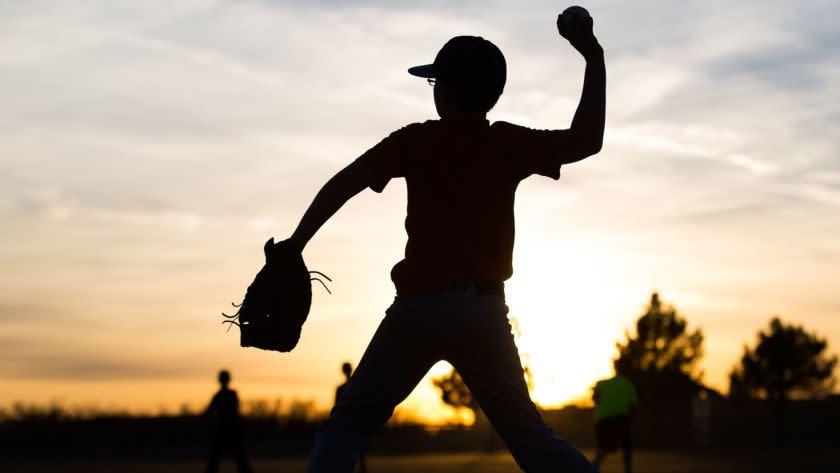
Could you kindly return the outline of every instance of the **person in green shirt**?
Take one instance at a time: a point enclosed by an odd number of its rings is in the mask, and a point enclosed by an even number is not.
[[[614,377],[598,381],[593,388],[593,400],[595,404],[594,416],[597,448],[595,457],[592,462],[596,468],[600,469],[600,465],[608,453],[614,452],[619,446],[623,449],[625,473],[631,473],[631,438],[630,425],[631,415],[638,400],[634,385],[625,377],[618,373]]]

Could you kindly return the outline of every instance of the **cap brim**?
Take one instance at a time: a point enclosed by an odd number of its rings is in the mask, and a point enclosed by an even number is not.
[[[409,68],[408,71],[411,75],[424,78],[435,78],[436,76],[433,64],[428,64],[426,65],[422,65]]]

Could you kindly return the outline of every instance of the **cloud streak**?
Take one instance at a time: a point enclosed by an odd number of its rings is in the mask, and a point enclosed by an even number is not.
[[[353,340],[344,340],[326,323],[313,329],[312,340],[328,340],[334,350],[312,350],[272,361],[234,349],[204,317],[234,294],[259,261],[259,242],[288,232],[320,185],[334,172],[398,127],[435,116],[429,87],[405,74],[406,67],[431,60],[443,41],[456,34],[481,34],[500,44],[510,64],[509,84],[491,118],[543,128],[569,126],[577,100],[584,65],[552,27],[557,4],[532,1],[526,9],[502,2],[267,1],[194,1],[180,2],[0,3],[0,217],[15,229],[0,236],[0,281],[6,291],[0,317],[26,330],[0,335],[20,352],[0,359],[0,379],[84,379],[94,383],[201,375],[230,360],[256,381],[275,371],[288,380],[308,380],[286,388],[291,394],[326,399],[313,379],[330,386],[333,366],[362,349],[391,293],[386,272],[401,254],[404,189],[393,185],[383,196],[361,195],[324,228],[306,257],[337,270],[338,294],[322,304],[324,321],[353,320]],[[607,53],[609,74],[607,143],[598,157],[564,168],[561,182],[535,179],[524,184],[518,199],[519,249],[542,248],[544,258],[517,271],[530,278],[557,253],[557,242],[582,246],[576,255],[601,254],[585,245],[604,245],[610,257],[590,279],[599,291],[610,291],[628,313],[584,313],[620,333],[650,289],[685,295],[686,310],[721,341],[710,353],[710,381],[723,383],[728,354],[773,312],[798,310],[840,345],[840,327],[824,325],[837,306],[836,294],[824,284],[839,261],[840,166],[836,136],[840,136],[840,53],[836,2],[815,1],[792,8],[787,2],[650,2],[593,1],[588,5]],[[108,329],[157,341],[155,348],[132,337],[133,358],[97,338]],[[37,344],[67,333],[75,319],[102,322],[76,344]],[[144,359],[153,350],[207,360],[195,366]],[[144,327],[149,319],[196,333],[188,348],[163,329]],[[545,330],[540,321],[524,318],[523,329]],[[43,308],[25,303],[43,294]]]

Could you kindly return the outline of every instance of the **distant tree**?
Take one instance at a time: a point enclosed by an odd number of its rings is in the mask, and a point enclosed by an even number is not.
[[[636,334],[625,333],[626,342],[616,344],[619,354],[614,363],[616,372],[629,378],[636,386],[641,402],[660,404],[685,399],[706,389],[701,382],[702,373],[697,366],[703,354],[702,346],[703,335],[700,329],[690,332],[686,331],[687,321],[679,315],[675,307],[662,303],[658,293],[654,292],[647,307],[636,323]]]
[[[21,422],[54,422],[65,419],[71,418],[68,411],[63,407],[55,403],[44,406],[40,406],[35,404],[27,404],[18,400],[12,407],[12,417]]]
[[[459,373],[453,367],[449,373],[433,379],[432,381],[435,387],[440,390],[441,396],[441,400],[447,405],[457,409],[466,408],[476,414],[479,409],[478,403],[472,395]]]
[[[313,400],[305,400],[293,399],[290,403],[286,415],[286,421],[288,424],[299,425],[309,423],[316,415],[315,408],[315,404]]]
[[[188,403],[181,403],[179,407],[178,415],[187,417],[188,416],[193,416],[197,414],[193,411],[192,405],[191,407]]]
[[[838,362],[837,356],[830,356],[826,353],[827,341],[814,333],[808,333],[803,327],[784,323],[778,318],[773,318],[769,324],[767,331],[759,331],[756,345],[754,349],[745,346],[742,358],[730,374],[730,397],[740,397],[784,400],[792,398],[819,398],[830,394],[836,382],[833,372]]]
[[[808,333],[803,327],[784,323],[777,317],[772,319],[766,332],[760,330],[755,348],[744,347],[744,353],[739,363],[730,374],[730,398],[753,398],[775,400],[776,439],[778,444],[784,444],[786,425],[785,415],[787,400],[793,398],[818,398],[830,394],[836,382],[833,372],[838,362],[837,356],[827,356],[827,341],[812,333]]]
[[[250,399],[245,401],[242,411],[243,416],[254,418],[274,420],[279,419],[281,415],[282,399],[278,398],[272,401],[265,399]],[[302,408],[305,410],[300,411],[300,406],[297,406],[298,412],[306,412],[306,407]],[[305,418],[309,413],[305,413],[302,418]],[[293,405],[292,407],[293,411],[295,408]]]

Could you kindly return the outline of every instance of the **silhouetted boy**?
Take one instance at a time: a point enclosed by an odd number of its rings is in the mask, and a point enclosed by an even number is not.
[[[213,415],[216,420],[215,431],[211,445],[210,456],[206,469],[208,473],[217,471],[223,450],[229,450],[240,472],[248,472],[252,471],[245,457],[242,439],[239,415],[239,403],[236,391],[229,389],[230,375],[228,371],[223,370],[218,373],[218,380],[221,386],[206,410],[204,415]]]
[[[342,365],[342,372],[345,377],[345,382],[340,385],[336,388],[335,399],[335,403],[339,403],[338,402],[341,396],[348,384],[352,373],[352,365],[348,362],[344,362]]]
[[[350,380],[352,372],[352,365],[348,362],[344,362],[342,365],[342,372],[345,377],[345,382],[340,385],[336,388],[335,399],[335,404],[339,404],[338,403]],[[365,456],[363,451],[359,451],[359,463],[358,473],[367,473],[367,465]]]
[[[617,373],[614,377],[598,381],[593,390],[593,399],[595,403],[595,409],[594,413],[597,449],[593,463],[598,469],[607,454],[613,452],[621,447],[624,454],[624,463],[625,473],[631,473],[632,467],[631,416],[637,401],[637,395],[634,385],[625,377]]]
[[[445,359],[456,368],[524,471],[595,472],[593,465],[567,441],[557,436],[544,422],[530,397],[508,319],[503,282],[511,276],[514,235],[514,195],[519,182],[535,173],[558,180],[561,166],[598,153],[602,145],[605,109],[605,69],[602,49],[592,32],[592,19],[563,27],[558,16],[558,29],[585,58],[586,66],[582,97],[569,130],[536,130],[504,122],[490,123],[485,116],[501,96],[506,80],[506,62],[499,48],[481,37],[458,36],[445,43],[432,64],[408,69],[412,75],[428,78],[440,119],[411,124],[393,133],[330,179],[312,202],[291,238],[302,250],[319,228],[347,201],[367,187],[379,193],[393,177],[406,179],[408,200],[405,226],[408,236],[404,259],[395,265],[391,274],[397,294],[311,452],[309,473],[351,473],[370,436],[383,425],[435,362]]]

